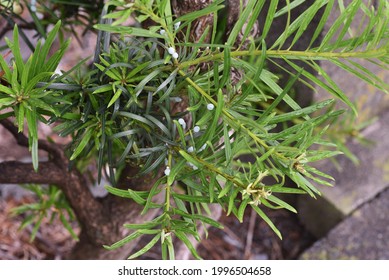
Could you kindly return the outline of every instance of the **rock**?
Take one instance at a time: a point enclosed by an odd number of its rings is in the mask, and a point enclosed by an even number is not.
[[[338,156],[337,160],[341,170],[337,169],[331,161],[324,161],[315,166],[322,171],[334,177],[336,181],[334,188],[321,188],[322,197],[315,200],[308,197],[299,197],[298,202],[298,210],[303,224],[318,238],[322,237],[339,222],[350,214],[361,205],[370,200],[388,186],[389,176],[384,173],[389,171],[389,143],[385,143],[389,135],[389,115],[386,111],[389,107],[389,96],[370,85],[330,63],[322,61],[321,66],[330,76],[334,81],[356,105],[358,109],[358,117],[354,123],[360,124],[378,116],[378,121],[366,128],[362,133],[365,138],[372,141],[374,145],[364,146],[354,140],[348,141],[347,146],[360,161],[358,167],[345,156]],[[389,72],[383,70],[377,66],[367,61],[358,61],[364,67],[384,80],[389,82]],[[332,98],[326,91],[318,88],[314,97],[315,101]],[[336,19],[338,12],[333,11],[324,30],[328,30],[330,26]],[[357,19],[351,29],[355,33],[360,24]],[[337,107],[346,107],[338,101]],[[346,0],[345,5],[351,4],[352,0]]]
[[[389,216],[386,214],[389,213],[389,188],[388,188],[371,201],[367,203],[342,222],[332,230],[330,232],[327,237],[317,242],[300,256],[300,259],[367,259],[372,260],[385,259],[389,259],[389,238]]]
[[[340,221],[366,202],[370,200],[386,188],[389,183],[389,142],[382,140],[389,139],[389,111],[381,116],[377,122],[363,130],[363,135],[374,143],[370,146],[363,146],[355,141],[349,143],[348,147],[360,160],[358,167],[344,156],[339,156],[337,160],[342,169],[338,170],[333,163],[327,161],[319,164],[318,168],[335,178],[335,184],[333,188],[325,187],[320,189],[322,196],[316,200],[305,196],[299,198],[298,205],[301,220],[306,227],[317,237],[322,237],[333,227]]]

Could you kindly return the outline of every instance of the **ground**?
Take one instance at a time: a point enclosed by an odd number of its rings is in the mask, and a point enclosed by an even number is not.
[[[19,229],[24,217],[12,215],[11,209],[24,203],[30,203],[34,201],[34,197],[30,196],[26,196],[20,199],[15,199],[10,197],[5,200],[4,198],[0,197],[0,260],[22,260],[63,259],[64,255],[70,251],[75,242],[67,231],[58,220],[56,220],[50,224],[48,219],[44,221],[34,241],[30,243],[30,234],[32,230],[32,226],[29,226],[22,230]]]
[[[299,223],[297,215],[283,210],[270,210],[266,212],[282,233],[283,241],[278,238],[260,217],[248,210],[245,216],[244,222],[240,223],[236,218],[222,216],[220,221],[224,226],[224,230],[209,228],[208,238],[204,239],[198,248],[199,254],[205,259],[221,260],[226,259],[296,259],[303,250],[312,244],[315,240]],[[66,253],[70,251],[75,242],[67,231],[57,219],[50,224],[47,219],[40,229],[35,240],[30,242],[31,226],[19,231],[19,229],[24,217],[12,215],[11,209],[26,202],[34,202],[34,196],[25,196],[20,199],[0,197],[0,259],[63,259]],[[141,259],[160,259],[160,253],[157,247],[145,254]],[[74,224],[76,232],[78,232],[77,224]]]

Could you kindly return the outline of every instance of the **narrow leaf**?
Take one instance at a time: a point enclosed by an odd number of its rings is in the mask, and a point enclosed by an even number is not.
[[[282,241],[282,236],[280,232],[269,218],[258,206],[252,205],[251,206],[258,214],[269,226]]]

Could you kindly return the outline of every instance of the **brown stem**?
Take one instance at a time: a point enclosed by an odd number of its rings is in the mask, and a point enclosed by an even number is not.
[[[0,162],[0,184],[25,184],[29,183],[38,184],[60,184],[64,182],[65,178],[63,171],[57,166],[52,162],[42,162],[39,167],[39,171],[35,172],[31,163],[24,163],[16,161],[7,161],[5,162]]]
[[[51,143],[47,141],[41,140],[38,141],[38,146],[40,150],[43,150],[49,153],[55,163],[63,168],[66,166],[64,161],[62,161],[62,160],[64,156],[62,147],[61,147],[57,144]],[[24,147],[28,147],[28,139],[23,133],[19,133],[17,128],[11,121],[7,119],[2,119],[4,120],[0,120],[0,124],[7,130],[9,131],[17,142],[17,144]]]
[[[0,163],[0,183],[22,184],[27,183],[54,184],[60,187],[75,213],[83,229],[89,238],[96,244],[104,244],[108,241],[104,238],[110,235],[101,232],[100,228],[102,224],[109,223],[109,216],[105,213],[103,205],[93,197],[83,176],[75,169],[68,170],[69,161],[60,146],[40,139],[38,143],[39,149],[47,151],[51,160],[40,163],[39,170],[35,172],[31,163],[24,163],[13,161],[4,162]],[[24,146],[28,146],[28,138],[23,134],[18,132],[17,128],[8,120],[1,120],[0,124],[10,132],[14,137],[19,145]]]

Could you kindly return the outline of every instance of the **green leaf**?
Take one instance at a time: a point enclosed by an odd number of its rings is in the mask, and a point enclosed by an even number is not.
[[[290,50],[301,37],[311,23],[312,20],[323,6],[326,5],[325,1],[314,1],[304,12],[300,14],[298,18],[291,23],[279,37],[273,45],[272,48],[279,46],[279,50],[281,48],[284,41],[290,36],[294,34],[294,38],[288,47]]]
[[[70,39],[69,39],[62,43],[60,49],[55,52],[48,60],[45,64],[42,70],[47,71],[55,71],[59,64],[66,51],[70,44]]]
[[[228,201],[227,216],[231,214],[231,212],[235,213],[236,209],[235,201],[237,200],[237,197],[240,192],[240,190],[238,189],[233,189],[229,194]]]
[[[250,201],[250,199],[244,199],[241,203],[238,209],[238,212],[237,217],[238,219],[242,224],[243,220],[244,214],[247,206]]]
[[[282,186],[278,186],[274,187],[271,187],[270,189],[272,193],[280,193],[297,194],[305,194],[307,193],[303,190],[295,188],[290,188]]]
[[[145,199],[140,196],[137,191],[131,190],[133,189],[129,189],[127,190],[129,194],[131,199],[132,199],[137,203],[141,205],[144,205],[146,201],[145,200]]]
[[[132,113],[121,111],[117,113],[119,114],[118,115],[130,118],[131,119],[133,119],[145,124],[151,127],[154,127],[154,124],[150,121],[144,117],[142,116],[136,115]]]
[[[202,168],[202,163],[197,160],[189,154],[182,150],[179,150],[180,155],[183,157],[189,162],[195,165],[196,167],[201,168]]]
[[[22,230],[33,223],[36,218],[36,214],[35,213],[30,215],[29,215],[25,218],[24,218],[22,223],[19,228],[21,230]],[[11,209],[12,213],[20,214],[22,213],[17,213],[20,211],[14,211],[14,209],[16,210],[18,209],[13,208]]]
[[[283,100],[285,96],[291,89],[299,77],[301,73],[299,73],[293,77],[289,80],[287,84],[283,90],[272,103],[263,113],[259,119],[258,122],[260,122],[266,118],[269,115],[274,112],[274,110],[279,103]]]
[[[143,209],[141,213],[141,215],[145,214],[151,207],[155,205],[152,201],[152,200],[155,196],[161,192],[161,183],[162,185],[165,181],[165,179],[166,178],[162,177],[155,182],[149,193],[147,197],[146,202]]]
[[[6,79],[9,83],[11,80],[11,70],[10,68],[4,59],[2,55],[0,55],[0,64],[1,68],[4,73],[5,80]]]
[[[1,92],[11,95],[15,95],[14,91],[10,88],[2,85],[0,83],[0,92]]]
[[[97,24],[93,26],[95,27],[94,28],[99,30],[108,32],[113,33],[117,33],[125,35],[130,35],[136,37],[154,38],[163,39],[164,37],[158,33],[145,29],[133,27],[123,26],[114,26],[106,24]]]
[[[214,13],[223,8],[225,7],[221,5],[219,5],[225,1],[223,0],[216,0],[203,9],[196,10],[196,11],[185,14],[179,17],[175,20],[174,19],[174,23],[181,22],[186,22],[184,21],[190,22],[203,16],[205,16],[209,14]],[[183,23],[182,26],[184,26]]]
[[[17,110],[15,110],[16,118],[17,118],[18,130],[19,133],[24,131],[24,127],[25,113],[25,108],[23,103],[22,103],[17,106]]]
[[[175,193],[173,193],[172,196],[181,200],[189,202],[202,203],[210,203],[210,198],[206,196],[201,196],[187,195]]]
[[[31,66],[31,56],[26,63],[24,67],[22,72],[21,73],[21,87],[22,89],[25,88],[28,82],[30,66]]]
[[[91,138],[93,134],[94,133],[92,129],[88,129],[83,136],[80,142],[76,148],[75,149],[71,157],[70,158],[71,161],[77,158],[82,152],[88,143]]]
[[[232,183],[226,183],[224,187],[221,191],[218,196],[219,199],[224,197],[229,191],[230,193],[230,191],[232,187]]]
[[[42,37],[46,37],[47,31],[46,33],[46,28],[44,27],[42,19],[38,17],[36,12],[32,12],[31,10],[31,6],[29,5],[27,5],[27,7],[29,11],[29,15],[31,16],[36,27],[36,29]]]
[[[114,250],[119,248],[130,242],[135,239],[143,235],[142,234],[139,230],[138,230],[122,239],[120,241],[116,242],[113,244],[109,246],[105,245],[103,245],[104,248],[108,250]]]
[[[151,115],[144,115],[144,117],[151,121],[153,123],[169,138],[171,138],[171,133],[169,129],[159,120],[153,116]]]
[[[144,88],[146,85],[148,83],[156,77],[162,73],[162,69],[158,69],[160,68],[157,69],[153,71],[144,78],[136,87],[134,91],[135,91],[135,95],[138,96],[144,89]]]
[[[185,166],[186,161],[184,160],[180,160],[179,162],[175,164],[171,167],[171,171],[169,175],[167,177],[167,184],[171,186],[176,179],[176,178]]]
[[[109,69],[99,64],[95,63],[94,65],[101,71],[106,75],[108,76],[115,81],[119,81],[121,79],[120,76],[119,72],[116,71],[116,69]],[[101,60],[103,60],[101,56],[100,59]]]
[[[229,135],[229,130],[227,125],[225,123],[223,126],[223,130],[224,134],[223,135],[224,144],[225,158],[226,156],[225,164],[226,166],[230,166],[229,165],[233,158],[232,153],[230,136]]]
[[[267,36],[268,32],[269,32],[273,22],[279,1],[277,0],[272,0],[270,3],[267,13],[265,24],[262,31],[262,39],[265,39]],[[253,2],[255,2],[254,0]]]
[[[342,152],[338,151],[315,151],[315,152],[312,156],[308,156],[305,158],[309,161],[307,162],[313,162],[321,160],[328,158],[331,158],[336,156],[337,155],[343,154]]]
[[[334,102],[334,100],[333,99],[329,99],[304,108],[299,110],[294,111],[287,113],[281,114],[283,115],[274,116],[269,122],[269,124],[273,124],[287,121],[303,116],[305,116],[319,110],[328,106]]]
[[[166,80],[164,80],[161,84],[156,90],[154,93],[154,95],[163,89],[170,83],[174,80],[177,75],[179,68],[176,68],[169,76]]]
[[[125,224],[123,225],[125,228],[137,230],[140,229],[151,229],[160,226],[162,222],[166,219],[166,214],[162,214],[162,215],[157,217],[154,219],[150,221],[145,221],[144,223],[138,224]]]
[[[3,98],[0,97],[0,109],[7,107],[14,104],[15,102],[15,98],[11,97],[7,97]],[[1,114],[0,116],[0,121],[1,119]]]
[[[39,216],[38,220],[34,226],[34,227],[31,232],[30,241],[31,242],[33,242],[34,241],[36,236],[45,216],[44,215],[40,215],[42,216]]]
[[[280,239],[282,240],[282,236],[280,232],[269,218],[258,206],[252,205],[251,206],[258,214],[269,226]]]
[[[202,259],[198,254],[196,250],[191,242],[186,235],[186,234],[179,231],[175,231],[175,234],[186,246],[195,258],[199,260]]]
[[[305,165],[304,168],[306,170],[310,172],[318,175],[324,178],[326,178],[330,180],[335,181],[335,179],[331,176],[325,173],[320,171],[317,169],[313,167]]]
[[[79,239],[77,235],[74,231],[71,225],[64,215],[62,214],[64,213],[60,213],[60,217],[59,215],[61,221],[63,225],[67,230],[75,241],[79,241]]]
[[[228,81],[230,77],[231,67],[231,62],[230,49],[227,45],[224,49],[224,53],[223,68],[223,74],[220,81],[219,88],[223,88]]]
[[[119,88],[120,89],[117,89],[114,95],[108,104],[107,107],[108,108],[114,104],[117,99],[121,96],[122,92],[123,91]]]
[[[157,243],[161,236],[161,233],[159,233],[147,244],[141,249],[135,253],[129,256],[128,259],[133,259],[137,258],[137,257],[142,255],[148,251]]]
[[[32,161],[34,170],[37,172],[39,163],[38,146],[38,139],[36,138],[34,138],[30,141],[32,141],[31,149],[32,157]]]
[[[320,191],[307,180],[302,174],[295,172],[294,173],[291,177],[297,185],[307,192],[311,197],[315,197],[315,192],[317,195],[321,195]]]
[[[39,53],[38,60],[38,64],[36,70],[38,72],[34,72],[33,75],[41,71],[39,70],[44,67],[47,58],[52,45],[60,28],[61,24],[61,21],[58,21],[53,28],[48,34],[46,39]]]
[[[36,108],[40,108],[53,113],[57,116],[61,115],[60,114],[56,108],[50,104],[48,104],[41,100],[37,98],[29,98],[26,102]]]
[[[19,70],[16,66],[15,61],[13,64],[13,69],[14,67],[12,74],[11,85],[13,90],[20,95],[21,91],[20,83],[18,82],[19,74]]]
[[[19,40],[19,34],[18,27],[19,26],[15,25],[13,31],[13,43],[10,43],[8,40],[7,43],[8,45],[11,50],[15,60],[16,67],[20,73],[22,73],[24,68],[23,58],[22,58],[20,45]]]
[[[329,0],[326,6],[319,23],[317,26],[309,44],[308,49],[311,48],[311,47],[322,32],[325,25],[328,21],[328,18],[330,14],[334,4],[335,0]]]
[[[256,19],[264,3],[263,1],[247,1],[247,5],[243,11],[240,15],[231,32],[228,38],[227,43],[228,46],[233,46],[239,33],[243,30],[244,25],[248,23],[247,21],[250,17],[251,16]],[[253,26],[253,23],[250,19],[249,24]],[[247,28],[250,32],[252,26]],[[277,1],[270,1],[273,2],[279,2]],[[252,15],[252,14],[254,10],[254,15]],[[256,6],[255,8],[253,7]]]
[[[28,109],[26,111],[25,109],[25,114],[29,131],[29,135],[34,139],[38,139],[38,133],[37,122],[36,118],[37,116],[36,112],[34,108],[32,108],[32,111]]]
[[[293,207],[284,201],[278,198],[273,195],[271,195],[266,198],[267,200],[272,202],[294,213],[297,213],[297,210]]]
[[[198,220],[211,225],[212,226],[217,228],[222,229],[223,227],[220,223],[208,217],[202,215],[196,214],[189,214],[183,211],[176,208],[173,208],[172,210],[173,214],[176,214],[181,216],[185,218],[188,218],[194,221]]]

